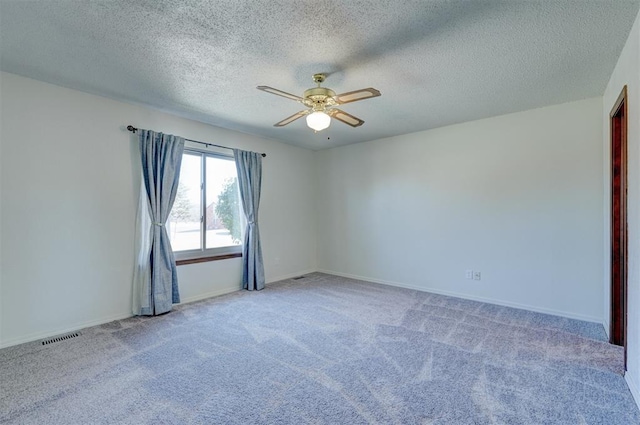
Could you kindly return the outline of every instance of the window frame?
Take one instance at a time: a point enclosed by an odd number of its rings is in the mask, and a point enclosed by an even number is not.
[[[206,195],[207,183],[206,179],[207,175],[207,163],[206,158],[208,157],[231,161],[235,164],[235,156],[220,152],[185,146],[183,155],[192,155],[200,157],[200,249],[194,249],[178,251],[172,250],[177,265],[189,264],[230,258],[241,257],[243,245],[245,224],[246,220],[240,205],[239,217],[241,221],[241,226],[242,232],[240,244],[222,247],[206,248],[206,230],[207,214]],[[240,204],[241,206],[241,199],[239,199]]]

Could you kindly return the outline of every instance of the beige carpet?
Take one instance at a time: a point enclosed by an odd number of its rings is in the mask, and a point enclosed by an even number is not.
[[[79,337],[43,346],[37,342],[0,350],[0,422],[8,424],[460,424],[640,424],[640,415],[622,376],[622,350],[605,342],[601,325],[410,290],[362,282],[317,273],[296,281],[283,281],[258,292],[241,292],[182,306],[165,316],[133,318],[83,330]]]

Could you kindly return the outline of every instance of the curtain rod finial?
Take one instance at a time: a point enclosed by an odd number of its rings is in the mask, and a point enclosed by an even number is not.
[[[132,126],[133,125],[128,125],[127,128],[127,130],[135,133],[137,130],[138,129]]]

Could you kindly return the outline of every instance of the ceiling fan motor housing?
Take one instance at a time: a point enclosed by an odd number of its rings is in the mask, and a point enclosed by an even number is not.
[[[336,95],[334,91],[330,89],[323,87],[315,87],[309,89],[304,92],[304,104],[311,108],[315,111],[323,111],[326,107],[330,106],[334,106],[337,104],[335,100]]]

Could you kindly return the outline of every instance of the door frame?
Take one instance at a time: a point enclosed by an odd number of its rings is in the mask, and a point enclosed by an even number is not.
[[[610,207],[611,219],[611,254],[610,343],[624,346],[625,358],[625,369],[626,371],[627,321],[627,275],[628,247],[627,218],[628,161],[627,156],[627,132],[628,110],[627,87],[625,84],[609,115],[611,158],[610,162],[611,178],[611,203]]]

